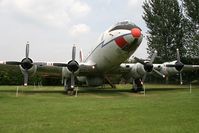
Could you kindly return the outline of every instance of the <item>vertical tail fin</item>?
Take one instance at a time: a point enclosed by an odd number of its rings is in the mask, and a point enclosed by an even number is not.
[[[79,57],[80,55],[80,62],[83,62],[83,53],[81,48],[80,52]]]

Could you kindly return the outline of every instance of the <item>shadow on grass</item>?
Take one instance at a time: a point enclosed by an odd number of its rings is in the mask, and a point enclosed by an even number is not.
[[[94,88],[87,87],[83,88],[80,88],[78,92],[79,94],[83,93],[82,94],[86,93],[99,94],[118,94],[127,93],[131,93],[134,92],[130,89],[114,89],[110,88],[112,89],[108,88],[110,89],[104,88]]]
[[[84,94],[88,93],[93,94],[121,94],[126,92],[127,93],[132,93],[132,90],[128,89],[112,89],[102,88],[98,88],[92,87],[94,88],[88,87],[83,87],[82,89],[82,87],[78,89],[78,94]],[[64,90],[45,90],[45,87],[44,90],[24,90],[26,89],[19,90],[19,93],[28,94],[53,94],[53,93],[57,94],[61,94],[66,95],[66,91]],[[16,90],[8,90],[4,89],[2,90],[1,88],[0,93],[16,93]]]
[[[50,93],[54,93],[57,94],[55,93],[60,94],[58,93],[62,94],[66,94],[65,93],[64,89],[63,91],[59,90],[20,90],[19,93],[30,94],[43,94],[41,93],[45,94],[46,92],[46,94]],[[0,93],[16,93],[16,90],[0,90]]]
[[[155,91],[170,91],[183,90],[187,89],[188,88],[146,88],[146,91],[152,91],[150,92]]]
[[[79,87],[78,92],[78,94],[84,94],[88,93],[93,94],[114,94],[118,95],[117,94],[121,95],[125,93],[135,93],[131,90],[133,89],[127,88],[121,89],[103,88],[87,87]],[[30,90],[22,89],[24,90],[19,90],[19,93],[30,94],[60,94],[66,95],[66,91],[64,90],[52,90],[54,89],[50,90],[45,90],[45,88],[42,90]],[[189,89],[184,87],[180,88],[178,88],[172,87],[168,88],[162,87],[164,88],[157,87],[159,88],[152,88],[146,87],[146,91],[148,92],[163,91],[169,91],[184,90]],[[2,89],[4,90],[0,90],[0,93],[16,93],[16,90],[10,90]]]
[[[148,86],[146,86],[146,90],[149,91],[174,91],[189,90],[190,88],[190,86],[188,85],[160,85],[162,86],[158,85],[159,86],[151,85],[153,86],[150,85]],[[195,85],[192,85],[192,89],[197,89],[198,88],[199,90],[199,86]]]

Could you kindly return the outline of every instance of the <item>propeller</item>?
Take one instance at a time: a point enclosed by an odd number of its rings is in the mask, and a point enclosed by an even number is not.
[[[24,70],[23,72],[24,78],[24,86],[27,86],[28,82],[28,76],[29,78],[28,70],[32,68],[33,64],[33,62],[29,57],[29,43],[27,43],[26,45],[25,58],[20,62],[22,63],[21,66]]]
[[[29,78],[28,70],[32,68],[33,64],[33,62],[29,57],[29,42],[27,42],[26,46],[25,57],[21,62],[15,61],[7,61],[6,64],[11,65],[19,65],[25,70],[22,71],[24,78],[24,86],[27,86],[28,84],[28,76]]]
[[[76,53],[76,48],[77,47],[73,46],[72,51],[72,60],[68,63],[68,67],[69,71],[71,71],[72,72],[71,77],[71,88],[74,88],[75,86],[75,74],[74,73],[78,70],[79,66],[79,64],[75,61]]]
[[[184,65],[181,61],[179,51],[179,49],[176,49],[177,56],[177,60],[175,64],[168,64],[165,66],[170,67],[174,67],[177,69],[175,70],[181,71],[184,66]]]
[[[71,78],[70,76],[71,80],[71,88],[74,88],[75,86],[75,72],[79,69],[79,65],[77,61],[75,60],[76,56],[76,46],[74,45],[72,49],[72,60],[67,63],[68,64],[64,63],[53,63],[54,66],[63,67],[67,67],[68,69],[71,73]]]
[[[181,70],[183,69],[184,65],[181,61],[179,51],[179,49],[176,49],[177,56],[177,60],[175,64],[169,64],[165,66],[168,67],[175,67],[175,69],[179,72],[180,80],[180,84],[183,84],[182,79],[182,75]]]
[[[142,81],[143,83],[145,81],[147,74],[148,73],[153,71],[154,72],[164,78],[166,76],[164,75],[158,71],[159,70],[154,69],[153,63],[157,55],[157,51],[155,50],[152,56],[150,61],[149,62],[145,62],[142,60],[136,57],[134,58],[135,60],[143,65],[145,70],[147,73],[143,76]]]

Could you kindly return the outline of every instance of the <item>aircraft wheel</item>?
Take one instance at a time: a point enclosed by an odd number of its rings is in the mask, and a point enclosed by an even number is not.
[[[75,93],[73,89],[69,89],[68,91],[67,89],[67,94],[71,96],[75,94]]]

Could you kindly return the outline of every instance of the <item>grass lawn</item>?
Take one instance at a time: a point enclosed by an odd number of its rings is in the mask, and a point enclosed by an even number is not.
[[[0,86],[0,133],[27,133],[31,132],[38,133],[45,133],[43,132],[52,133],[84,133],[88,132],[93,133],[99,132],[116,133],[126,133],[130,132],[139,133],[161,133],[159,132],[168,133],[195,133],[199,131],[199,86],[192,86],[192,94],[189,93],[189,86],[165,85],[146,85],[146,97],[142,94],[137,94],[129,92],[130,85],[118,85],[116,89],[111,89],[107,87],[103,88],[80,88],[78,95],[78,97],[65,95],[62,87],[39,87],[34,88],[33,86],[27,87],[19,87],[19,94],[16,98],[16,86]]]

